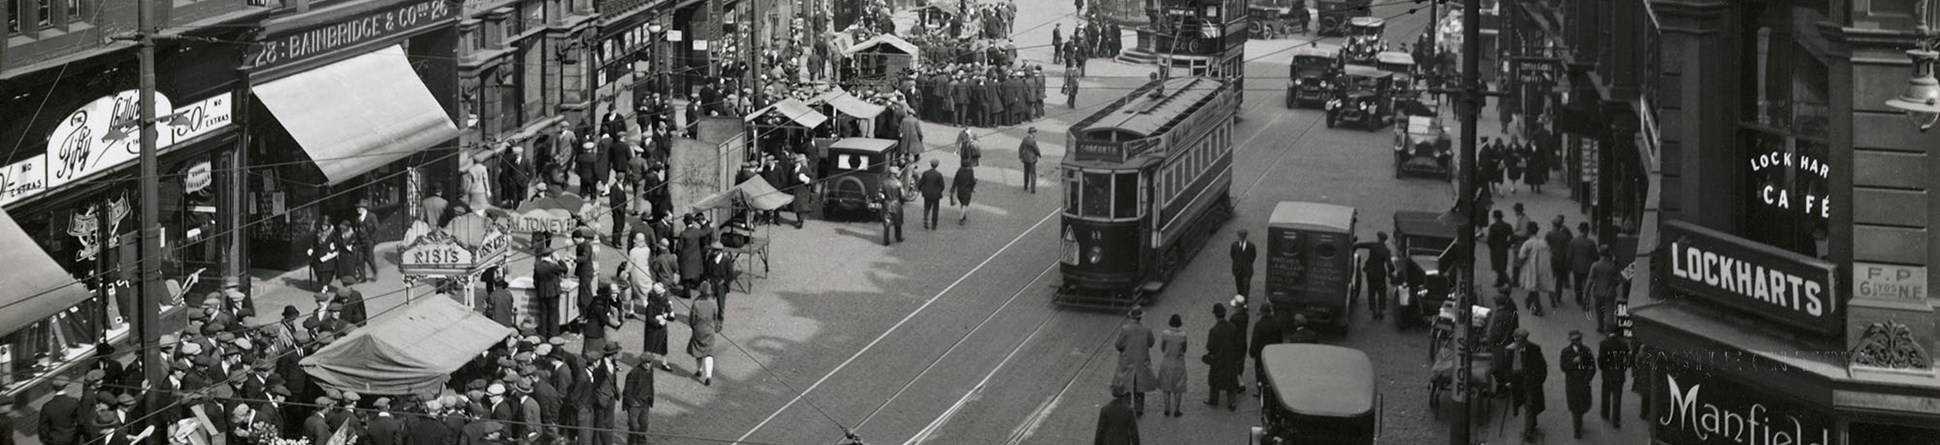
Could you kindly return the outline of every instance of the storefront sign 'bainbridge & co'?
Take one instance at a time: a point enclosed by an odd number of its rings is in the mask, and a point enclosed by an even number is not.
[[[448,0],[425,0],[401,4],[396,7],[373,11],[321,27],[265,40],[253,49],[247,60],[256,67],[264,67],[302,59],[333,50],[365,42],[379,40],[418,29],[453,17],[456,11]]]
[[[1683,222],[1671,222],[1664,226],[1665,239],[1670,241],[1668,287],[1693,297],[1746,311],[1767,319],[1821,334],[1830,334],[1842,328],[1844,320],[1842,304],[1836,295],[1834,266],[1823,261],[1781,250]]]

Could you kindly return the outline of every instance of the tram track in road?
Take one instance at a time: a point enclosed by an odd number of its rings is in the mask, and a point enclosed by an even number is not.
[[[1040,403],[1013,428],[1005,441],[1005,445],[1018,445],[1031,437],[1051,415],[1089,369],[1116,339],[1119,327],[1115,327],[1112,334],[1104,337],[1092,350],[1085,360],[1062,383],[1057,392]],[[1048,317],[1029,336],[1012,348],[1004,360],[984,374],[979,383],[960,397],[940,416],[907,441],[904,445],[915,445],[927,442],[966,405],[977,398],[987,383],[1003,370],[1013,356],[1027,347],[1043,328],[1060,315],[1073,312],[1060,310]],[[1322,120],[1316,119],[1297,134],[1292,145],[1286,146],[1247,188],[1238,195],[1242,199],[1252,193],[1296,148]],[[1282,113],[1258,128],[1235,148],[1235,152],[1253,147],[1253,143],[1289,115]],[[1272,102],[1261,100],[1242,112],[1248,114]],[[1058,261],[1054,260],[1050,266],[1055,267]]]

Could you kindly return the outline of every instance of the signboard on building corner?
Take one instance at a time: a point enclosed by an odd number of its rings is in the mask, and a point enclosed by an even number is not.
[[[1664,277],[1670,288],[1700,300],[1738,309],[1778,323],[1824,335],[1832,335],[1844,328],[1844,306],[1836,292],[1836,267],[1824,261],[1779,249],[1681,221],[1672,221],[1663,226],[1664,239],[1670,247]]]
[[[136,162],[139,157],[140,139],[136,123],[139,104],[139,93],[133,89],[97,99],[65,115],[49,136],[45,155],[37,155],[0,168],[0,204],[8,204],[32,197],[47,190],[88,179],[113,169]],[[156,132],[158,153],[167,153],[177,145],[230,126],[233,121],[232,93],[226,92],[178,107],[164,94],[156,94],[156,110],[172,110],[162,117]]]
[[[1650,398],[1650,421],[1655,431],[1652,438],[1658,442],[1688,445],[1736,445],[1757,444],[1836,445],[1831,416],[1808,408],[1803,404],[1782,399],[1782,392],[1758,390],[1733,381],[1725,374],[1671,366],[1665,368],[1656,387],[1657,395]]]
[[[1926,267],[1894,265],[1862,262],[1855,261],[1853,265],[1853,296],[1857,298],[1887,301],[1918,302],[1924,301],[1928,295],[1928,271]]]

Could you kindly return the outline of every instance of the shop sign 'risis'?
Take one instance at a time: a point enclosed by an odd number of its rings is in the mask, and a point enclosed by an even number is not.
[[[1823,334],[1833,333],[1841,328],[1843,322],[1842,307],[1834,289],[1834,267],[1826,262],[1774,248],[1683,222],[1665,224],[1665,239],[1669,241],[1669,285],[1673,289],[1703,300],[1747,311],[1771,320]]]

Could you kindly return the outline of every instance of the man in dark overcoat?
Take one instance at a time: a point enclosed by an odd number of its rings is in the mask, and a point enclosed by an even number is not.
[[[1001,87],[1000,83],[1003,79],[996,77],[980,77],[979,81],[982,87],[984,104],[984,121],[987,126],[995,127],[1010,124],[1005,120],[1006,112],[1006,104],[1005,93]]]
[[[1122,386],[1113,385],[1112,389],[1113,399],[1101,408],[1094,436],[1093,445],[1139,445],[1140,441],[1136,413],[1128,404],[1130,390]]]
[[[1537,429],[1537,417],[1546,407],[1543,385],[1548,377],[1547,361],[1542,352],[1542,347],[1528,340],[1529,332],[1525,329],[1518,329],[1513,333],[1514,340],[1497,351],[1495,369],[1498,381],[1510,395],[1512,412],[1525,409],[1523,431],[1524,438],[1533,437]]]
[[[925,229],[934,230],[938,222],[940,207],[947,185],[938,168],[940,160],[932,159],[930,163],[930,168],[922,173],[918,180],[918,187],[923,199],[923,220]]]
[[[1591,382],[1595,376],[1598,368],[1596,353],[1582,343],[1582,332],[1574,330],[1568,333],[1569,344],[1563,348],[1559,356],[1559,368],[1565,377],[1566,400],[1569,408],[1574,438],[1582,439],[1582,415],[1590,410],[1592,402]]]
[[[1209,331],[1206,342],[1207,346],[1206,356],[1202,361],[1211,365],[1207,374],[1209,389],[1209,397],[1204,403],[1209,406],[1218,406],[1222,395],[1226,396],[1228,409],[1236,411],[1239,390],[1238,377],[1241,371],[1237,366],[1243,359],[1244,350],[1232,348],[1239,343],[1233,339],[1241,334],[1235,326],[1228,321],[1226,307],[1220,303],[1213,303],[1212,314],[1216,321]]]
[[[1620,430],[1622,422],[1622,408],[1623,388],[1631,366],[1631,344],[1623,336],[1613,334],[1605,337],[1600,343],[1598,349],[1598,364],[1601,371],[1601,397],[1597,399],[1600,409],[1600,416],[1615,428]]]
[[[951,122],[958,125],[975,125],[973,103],[977,102],[974,97],[973,80],[959,74],[958,78],[952,80],[950,94],[954,97],[955,103],[954,115]]]
[[[558,250],[548,250],[541,253],[542,257],[534,266],[534,273],[537,313],[538,334],[550,338],[560,334],[559,306],[562,295],[561,283],[568,273],[567,269],[560,261],[560,254]]]

